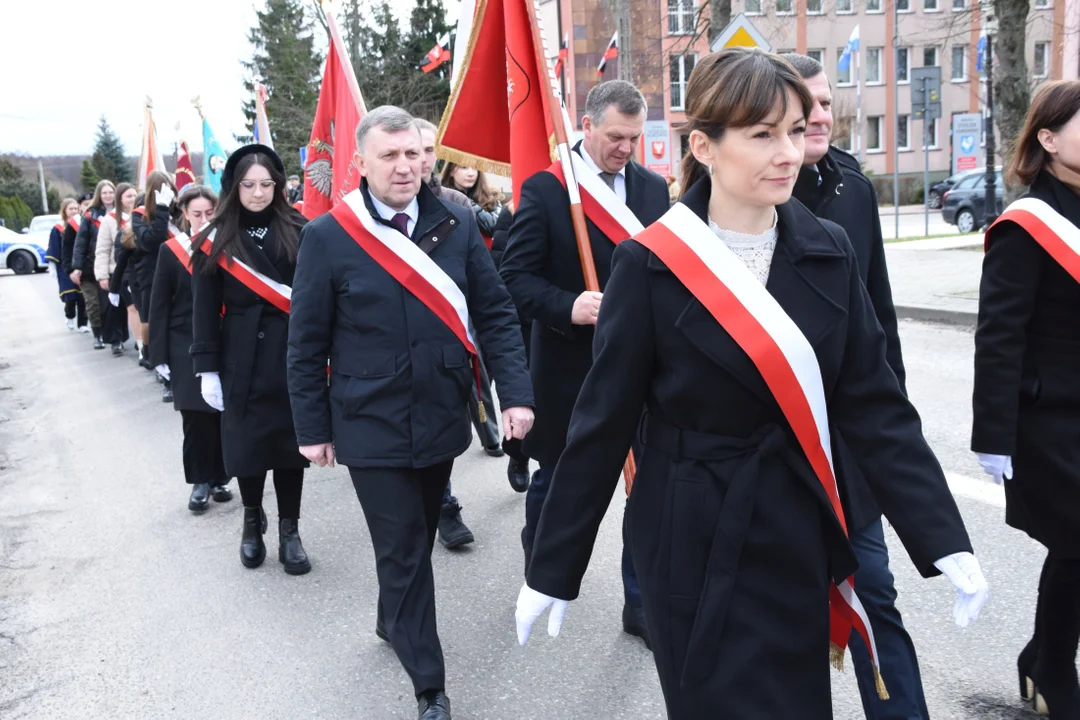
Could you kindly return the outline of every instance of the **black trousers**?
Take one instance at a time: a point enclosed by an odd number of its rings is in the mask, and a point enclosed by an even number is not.
[[[273,480],[277,499],[279,520],[284,519],[298,520],[301,506],[304,473],[302,469],[273,469]],[[261,507],[265,488],[266,472],[261,475],[249,477],[238,477],[237,480],[244,507]]]
[[[416,695],[445,688],[445,665],[436,625],[435,591],[431,559],[443,495],[451,474],[453,460],[430,467],[417,469],[399,468],[350,468],[350,474],[367,522],[375,555],[380,594],[379,609],[392,647],[413,683]]]
[[[225,470],[223,461],[220,422],[221,414],[189,410],[181,410],[183,425],[183,459],[186,483],[190,485],[205,483],[215,486],[228,484],[229,479]]]
[[[113,306],[108,299],[108,292],[100,291],[101,312],[103,317],[102,338],[106,345],[128,341],[129,337],[127,308],[130,300],[130,294],[125,288],[118,292],[120,298],[118,306]]]
[[[85,302],[81,292],[75,292],[67,295],[64,300],[65,310],[65,317],[68,319],[77,319],[77,327],[84,327],[87,323],[87,315]]]

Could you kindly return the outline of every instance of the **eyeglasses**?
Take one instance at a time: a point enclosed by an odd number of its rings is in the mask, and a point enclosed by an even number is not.
[[[276,184],[274,180],[264,180],[260,181],[244,180],[239,183],[241,189],[248,192],[253,191],[257,186],[266,191],[272,191]]]

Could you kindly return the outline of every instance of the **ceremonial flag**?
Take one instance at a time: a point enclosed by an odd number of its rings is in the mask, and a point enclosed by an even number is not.
[[[547,55],[535,45],[533,29],[526,3],[533,0],[478,0],[468,44],[464,50],[460,73],[442,120],[437,141],[439,156],[457,164],[514,177],[514,203],[519,200],[520,186],[526,178],[549,167],[552,161],[552,99],[540,78],[550,79],[550,70],[543,58]],[[491,106],[492,88],[507,88],[509,110],[504,113]]]
[[[326,15],[331,32],[331,48],[326,58],[319,100],[308,146],[304,171],[304,200],[302,212],[307,218],[312,219],[328,211],[349,192],[358,187],[360,178],[354,160],[356,150],[355,131],[366,110],[352,67],[332,13],[328,11]]]
[[[450,42],[450,37],[448,32],[439,38],[435,46],[427,53],[420,67],[424,73],[430,73],[451,59]]]
[[[618,57],[618,31],[616,30],[605,51],[597,68],[597,76],[602,77],[606,68],[608,61]]]
[[[137,189],[141,191],[146,188],[146,181],[150,173],[156,170],[165,171],[165,167],[158,142],[152,114],[152,101],[147,97],[144,108],[143,135],[137,179]]]
[[[203,182],[207,185],[216,193],[221,193],[221,178],[227,159],[225,152],[217,141],[207,119],[203,118],[202,128],[203,134]]]
[[[180,145],[175,176],[175,182],[176,190],[178,191],[188,184],[196,182],[195,174],[192,166],[188,149],[186,142],[181,141]]]
[[[852,53],[859,50],[860,40],[860,28],[857,24],[853,30],[838,62],[838,70],[841,72],[846,72],[850,66]]]
[[[554,74],[557,80],[561,80],[568,57],[568,48],[569,34],[567,33],[562,40],[557,58],[554,65]]]
[[[256,115],[253,130],[254,142],[268,147],[274,149],[273,142],[268,123],[265,105],[268,99],[268,92],[263,84],[255,82],[255,109]]]
[[[977,72],[982,73],[983,71],[983,66],[985,58],[985,54],[987,39],[987,35],[982,35],[979,39],[977,45]]]

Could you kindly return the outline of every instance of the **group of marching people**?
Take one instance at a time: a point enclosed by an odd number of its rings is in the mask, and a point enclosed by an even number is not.
[[[685,97],[689,142],[678,203],[669,203],[667,182],[632,160],[648,113],[641,91],[621,80],[602,83],[588,94],[581,141],[548,170],[520,181],[520,201],[512,214],[474,168],[451,165],[435,178],[435,127],[391,105],[369,110],[356,129],[356,164],[364,180],[328,213],[308,223],[287,201],[284,165],[272,149],[252,144],[232,154],[224,171],[220,203],[206,188],[188,186],[177,197],[167,179],[150,182],[144,202],[127,186],[99,185],[86,207],[64,201],[61,290],[69,318],[81,318],[81,296],[97,347],[122,348],[126,308],[133,305],[150,332],[128,319],[184,416],[185,471],[216,495],[236,476],[244,507],[240,560],[253,569],[265,559],[263,489],[270,471],[277,491],[280,563],[293,575],[312,568],[297,530],[306,467],[346,465],[369,528],[379,584],[376,635],[392,646],[414,686],[420,720],[449,720],[445,665],[436,625],[431,548],[460,507],[449,489],[453,464],[473,440],[469,415],[488,454],[509,454],[508,480],[526,496],[522,542],[525,576],[515,609],[519,643],[549,607],[548,632],[558,635],[569,602],[577,598],[598,532],[624,468],[636,466],[623,517],[623,630],[642,638],[653,653],[669,718],[831,718],[829,661],[839,662],[850,642],[867,718],[928,718],[915,648],[901,618],[882,527],[887,518],[922,576],[946,575],[957,590],[954,617],[961,626],[978,618],[989,591],[959,512],[908,396],[874,190],[853,157],[832,146],[832,87],[821,65],[809,57],[740,49],[715,52],[697,62]],[[1006,487],[1008,522],[1047,546],[1033,638],[1017,660],[1022,695],[1057,720],[1080,718],[1075,658],[1080,629],[1080,325],[1080,81],[1049,83],[1037,92],[1008,171],[1031,191],[989,228],[976,338],[973,448],[986,471]],[[586,285],[572,221],[566,161],[586,198],[588,239],[600,288]]]

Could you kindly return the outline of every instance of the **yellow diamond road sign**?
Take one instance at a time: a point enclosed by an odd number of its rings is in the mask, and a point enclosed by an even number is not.
[[[725,48],[734,47],[759,47],[766,51],[772,51],[772,46],[765,37],[744,14],[740,13],[729,24],[719,36],[711,43],[711,50],[715,52]]]

